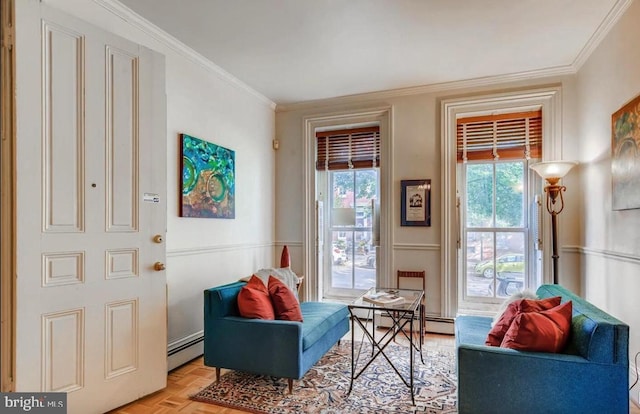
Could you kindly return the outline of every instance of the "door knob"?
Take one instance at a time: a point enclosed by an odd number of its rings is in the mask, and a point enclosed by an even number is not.
[[[159,234],[153,237],[153,241],[156,243],[162,243],[163,241],[163,236]]]
[[[162,271],[166,269],[166,267],[164,263],[160,262],[155,262],[154,266],[153,266],[156,271]]]

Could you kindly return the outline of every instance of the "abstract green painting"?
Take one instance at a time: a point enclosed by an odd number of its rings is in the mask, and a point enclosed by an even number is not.
[[[181,176],[182,200],[180,206],[180,217],[223,218],[231,219],[235,218],[235,152],[228,149],[186,134],[180,134],[181,148]]]

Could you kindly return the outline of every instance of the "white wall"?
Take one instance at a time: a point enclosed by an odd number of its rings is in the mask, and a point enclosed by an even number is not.
[[[44,0],[48,4],[121,36],[160,52],[166,56],[167,136],[157,138],[167,140],[168,208],[166,245],[167,249],[168,311],[168,340],[170,348],[199,336],[203,328],[203,289],[236,280],[260,268],[274,266],[274,154],[271,144],[275,132],[275,120],[273,104],[236,80],[232,79],[209,63],[199,63],[179,46],[172,45],[163,36],[126,13],[120,17],[115,13],[123,13],[119,4],[108,0],[100,2],[81,0]],[[236,219],[202,219],[178,217],[179,207],[179,133],[186,133],[234,150],[236,158]],[[181,362],[193,354],[170,361],[170,368]],[[113,12],[101,5],[114,7]]]
[[[583,171],[582,182],[583,191],[582,200],[584,211],[581,220],[584,247],[583,282],[585,297],[630,325],[630,354],[632,358],[640,349],[640,315],[638,303],[640,295],[640,209],[612,211],[611,178],[611,115],[626,103],[640,94],[640,49],[637,44],[640,34],[640,3],[635,1],[578,72],[577,79],[578,100],[577,109],[580,138],[580,159]],[[637,385],[633,395],[637,402],[639,389]]]
[[[441,246],[442,198],[440,107],[442,99],[498,93],[513,90],[523,90],[561,84],[562,90],[562,136],[574,136],[575,125],[572,109],[565,106],[575,101],[575,89],[572,75],[542,79],[500,84],[494,86],[449,90],[411,95],[406,95],[406,90],[400,93],[386,92],[379,97],[375,94],[355,97],[288,106],[276,112],[276,135],[280,142],[280,149],[276,155],[276,178],[277,186],[276,209],[276,239],[300,247],[304,242],[303,218],[304,214],[304,142],[303,119],[347,112],[355,112],[392,105],[393,140],[391,174],[393,205],[391,212],[392,232],[390,244],[392,251],[391,271],[395,274],[396,269],[426,269],[427,276],[426,309],[428,315],[441,316],[442,298]],[[431,227],[400,227],[400,181],[406,179],[416,179],[431,178],[432,190],[431,210],[432,214]],[[566,196],[565,218],[560,220],[561,246],[573,246],[579,242],[577,217],[579,208],[577,201],[578,187],[574,187]],[[579,256],[573,247],[562,253],[560,262],[563,275],[563,284],[573,290],[580,292]],[[294,263],[302,261],[302,248],[292,249],[292,259]],[[563,138],[563,153],[568,151]],[[309,276],[308,283],[314,283]]]

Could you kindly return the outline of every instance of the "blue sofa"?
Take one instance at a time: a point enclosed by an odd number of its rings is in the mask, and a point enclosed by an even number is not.
[[[240,316],[237,303],[237,297],[240,290],[247,282],[236,282],[204,290],[204,365],[216,367],[216,380],[220,378],[220,368],[236,370],[288,379],[289,391],[291,393],[293,379],[299,379],[336,343],[349,331],[349,313],[346,305],[322,302],[304,302],[300,304],[304,322],[277,320],[248,319]]]
[[[528,352],[484,345],[493,319],[489,317],[473,316],[457,316],[455,323],[457,361],[459,413],[490,414],[506,413],[543,413],[547,414],[566,413],[629,413],[629,397],[628,392],[629,370],[628,343],[629,327],[625,324],[559,285],[541,285],[536,294],[541,298],[561,296],[563,303],[572,300],[573,315],[569,342],[564,353]]]

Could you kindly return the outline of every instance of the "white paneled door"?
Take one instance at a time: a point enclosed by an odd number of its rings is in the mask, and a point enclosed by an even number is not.
[[[166,386],[166,276],[161,264],[165,262],[166,197],[166,107],[163,56],[34,1],[25,1],[17,6],[17,209],[17,284],[16,391],[56,391],[68,393],[69,413],[102,413]]]

